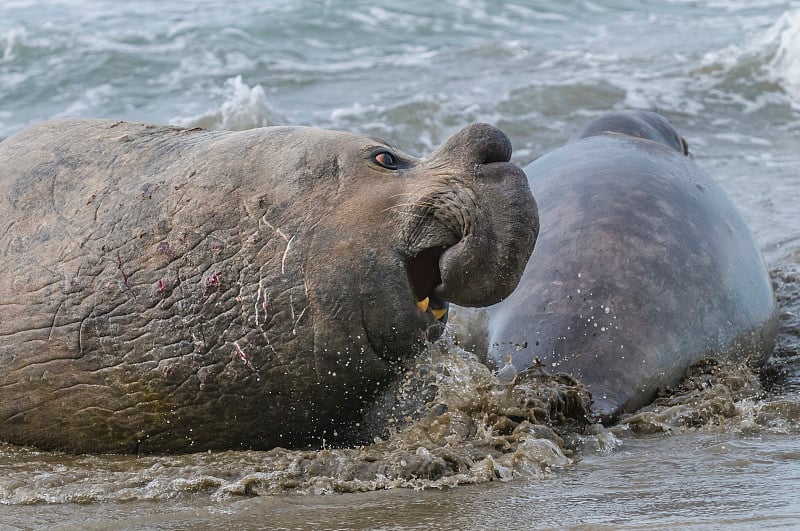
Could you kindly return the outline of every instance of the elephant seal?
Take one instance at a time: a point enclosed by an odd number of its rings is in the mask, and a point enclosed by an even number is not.
[[[473,124],[458,132],[430,156],[418,160],[383,142],[347,133],[300,127],[263,128],[236,133],[84,119],[44,123],[14,135],[0,144],[0,441],[77,452],[187,452],[214,449],[296,447],[349,439],[369,401],[425,343],[440,334],[449,301],[470,306],[494,304],[515,288],[536,239],[537,211],[523,171],[510,163],[511,145],[505,134],[488,124]]]
[[[649,111],[614,112],[591,122],[562,147],[532,162],[525,170],[539,207],[541,234],[517,290],[503,302],[488,309],[488,357],[499,369],[522,371],[535,366],[551,371],[568,373],[583,382],[593,395],[593,411],[605,422],[650,403],[658,389],[676,384],[688,366],[708,356],[761,363],[771,353],[776,331],[776,303],[764,261],[750,231],[722,189],[690,159],[686,143],[664,117]]]

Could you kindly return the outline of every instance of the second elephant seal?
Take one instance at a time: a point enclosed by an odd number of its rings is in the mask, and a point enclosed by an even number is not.
[[[499,368],[510,362],[520,372],[540,362],[547,371],[569,373],[587,385],[593,396],[595,413],[608,420],[651,402],[658,389],[676,384],[688,366],[705,357],[760,363],[771,353],[776,331],[776,304],[765,264],[753,236],[738,212],[720,186],[693,162],[681,137],[663,116],[647,111],[610,112],[587,125],[564,146],[537,159],[525,168],[539,207],[542,232],[517,290],[501,303],[488,309],[488,356]]]

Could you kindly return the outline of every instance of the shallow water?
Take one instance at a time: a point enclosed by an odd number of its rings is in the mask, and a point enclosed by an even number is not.
[[[399,489],[320,496],[291,495],[240,497],[217,502],[197,495],[161,501],[100,502],[88,504],[60,504],[4,507],[3,524],[21,528],[80,529],[178,529],[195,528],[306,529],[513,529],[537,528],[648,529],[792,528],[800,518],[796,489],[800,475],[797,439],[773,436],[741,437],[722,434],[691,434],[662,438],[628,439],[615,451],[590,455],[569,469],[547,477],[522,478],[509,482],[494,482],[448,489]]]
[[[0,528],[155,528],[213,527],[354,529],[577,528],[737,528],[793,527],[800,514],[800,223],[800,1],[652,1],[498,2],[478,0],[387,2],[215,2],[42,0],[5,0],[0,7],[0,138],[47,118],[93,116],[231,129],[286,123],[343,129],[390,138],[411,152],[423,155],[469,121],[495,122],[511,136],[519,165],[562,143],[585,121],[611,108],[659,109],[681,130],[697,163],[721,182],[754,231],[769,264],[781,307],[782,329],[773,359],[759,375],[739,368],[700,367],[684,385],[634,417],[609,429],[574,422],[582,400],[579,384],[547,378],[510,387],[494,379],[475,360],[447,343],[412,367],[393,405],[394,434],[366,448],[298,452],[230,452],[171,457],[71,456],[0,445]],[[411,398],[423,393],[432,409],[420,411]],[[415,410],[422,420],[405,420]]]

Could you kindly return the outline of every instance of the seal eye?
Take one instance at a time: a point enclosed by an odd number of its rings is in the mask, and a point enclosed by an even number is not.
[[[391,153],[387,151],[381,151],[373,156],[373,161],[380,166],[388,169],[395,170],[398,168],[397,160],[395,156]]]

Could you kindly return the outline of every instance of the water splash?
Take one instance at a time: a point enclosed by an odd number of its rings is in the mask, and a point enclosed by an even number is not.
[[[529,374],[508,385],[500,382],[484,365],[449,341],[435,346],[408,370],[383,403],[390,404],[391,420],[372,444],[354,448],[324,448],[320,450],[286,450],[205,453],[179,456],[73,456],[0,444],[0,504],[19,505],[46,503],[160,500],[201,493],[220,501],[233,496],[269,495],[290,492],[310,494],[368,491],[393,488],[431,489],[493,481],[508,481],[516,477],[543,477],[572,464],[577,444],[576,434],[588,426],[589,394],[574,379],[542,372]]]
[[[284,122],[269,104],[264,89],[260,84],[251,87],[242,81],[242,75],[226,80],[223,86],[222,93],[225,101],[217,108],[200,115],[191,117],[175,117],[170,120],[171,124],[186,127],[199,127],[207,129],[240,131],[260,127],[275,125]]]
[[[790,97],[795,108],[800,108],[800,10],[785,13],[767,32],[767,39],[778,43],[777,51],[769,64],[769,68],[775,79],[779,82]]]
[[[792,108],[800,108],[800,10],[784,12],[769,28],[741,44],[733,44],[721,49],[705,53],[701,61],[700,76],[708,75],[711,77],[700,83],[713,82],[709,88],[726,87],[740,87],[729,94],[732,102],[743,107],[745,111],[757,110],[769,103],[776,102],[776,89],[783,93],[781,97],[787,99]]]
[[[21,26],[12,26],[6,30],[4,38],[0,38],[0,62],[10,62],[16,58],[15,49],[27,36],[27,30]]]
[[[630,432],[637,434],[674,434],[697,430],[721,433],[736,433],[749,436],[756,434],[800,434],[800,301],[800,254],[794,260],[790,259],[775,266],[771,272],[779,307],[780,327],[774,351],[766,365],[759,370],[748,367],[746,363],[722,364],[712,359],[706,359],[688,368],[682,382],[673,389],[663,390],[654,403],[623,419],[615,429],[621,433]]]

